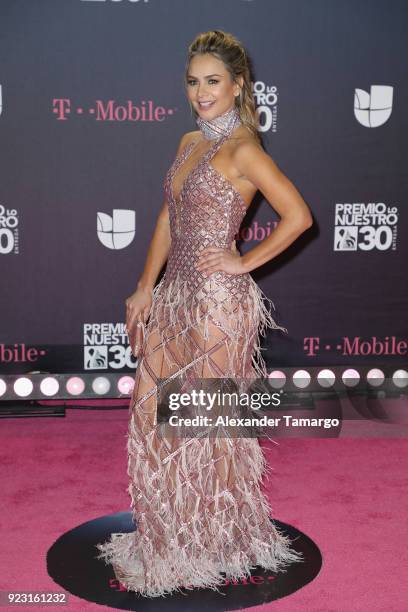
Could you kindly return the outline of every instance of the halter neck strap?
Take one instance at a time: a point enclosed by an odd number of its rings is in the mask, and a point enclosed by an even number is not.
[[[223,113],[212,119],[204,119],[199,116],[196,119],[196,123],[206,140],[214,140],[216,141],[221,138],[228,137],[234,129],[241,124],[239,112],[237,108],[234,106]]]

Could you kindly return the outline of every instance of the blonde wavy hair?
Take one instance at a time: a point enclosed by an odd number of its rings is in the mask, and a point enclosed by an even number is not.
[[[187,87],[187,75],[190,62],[194,56],[202,54],[210,54],[222,61],[230,75],[233,82],[237,82],[238,77],[243,77],[243,85],[239,96],[235,96],[235,105],[239,112],[241,123],[246,126],[257,140],[261,142],[259,131],[259,121],[254,98],[251,87],[251,78],[250,74],[251,70],[250,61],[246,51],[240,41],[234,36],[228,32],[217,30],[202,32],[197,35],[188,48],[188,59],[186,65],[184,76],[184,86]],[[198,114],[190,102],[190,107],[194,118],[197,118]]]

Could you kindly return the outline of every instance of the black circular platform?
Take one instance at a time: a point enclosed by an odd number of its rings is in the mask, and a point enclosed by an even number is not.
[[[217,586],[223,595],[211,589],[197,588],[193,590],[184,589],[180,592],[160,597],[148,598],[134,592],[127,591],[116,578],[111,565],[107,566],[103,560],[95,558],[98,552],[94,544],[106,541],[112,533],[129,532],[134,531],[131,512],[121,512],[84,523],[64,534],[51,546],[47,554],[47,570],[52,579],[67,591],[81,598],[117,609],[156,612],[156,611],[199,612],[203,611],[222,612],[250,607],[279,599],[291,594],[313,580],[319,572],[322,564],[322,559],[319,549],[311,539],[296,529],[279,521],[274,520],[275,525],[293,541],[292,545],[294,549],[303,553],[304,562],[293,563],[285,572],[275,573],[259,568],[254,569],[249,578],[233,582],[227,580],[225,586]]]

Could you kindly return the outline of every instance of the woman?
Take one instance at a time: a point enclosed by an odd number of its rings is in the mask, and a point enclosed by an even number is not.
[[[286,330],[274,321],[267,307],[271,303],[248,273],[279,254],[312,224],[311,213],[297,190],[260,146],[246,50],[232,35],[217,30],[199,34],[190,46],[185,81],[187,95],[199,129],[184,135],[164,182],[165,198],[136,291],[126,300],[127,324],[134,353],[140,355],[131,402],[128,435],[128,461],[129,491],[136,531],[111,535],[110,541],[96,545],[106,563],[112,563],[116,576],[129,589],[153,598],[183,588],[204,587],[216,589],[227,579],[246,577],[256,565],[279,572],[292,562],[301,560],[301,554],[290,548],[290,538],[279,532],[269,517],[271,510],[259,486],[267,466],[257,438],[196,436],[176,437],[158,423],[158,394],[168,387],[194,380],[229,377],[255,378],[268,376],[259,345],[259,335],[268,328]],[[258,188],[282,218],[272,235],[241,257],[233,239]],[[166,272],[159,284],[154,287],[161,269],[167,260]]]

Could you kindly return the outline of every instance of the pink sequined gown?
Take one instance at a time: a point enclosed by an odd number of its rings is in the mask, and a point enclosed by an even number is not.
[[[164,189],[168,201],[172,242],[165,274],[155,289],[130,405],[127,443],[129,487],[134,524],[138,527],[133,533],[111,534],[109,541],[96,545],[100,552],[98,557],[113,565],[116,575],[128,589],[149,597],[159,596],[184,588],[199,587],[217,589],[225,580],[249,576],[251,569],[258,565],[273,571],[284,571],[291,562],[300,560],[300,555],[290,547],[290,540],[270,521],[271,509],[259,486],[268,466],[257,438],[212,438],[208,436],[186,438],[163,436],[156,422],[157,396],[158,385],[174,379],[236,377],[250,378],[267,376],[258,338],[268,327],[286,330],[275,323],[267,307],[271,303],[249,274],[233,275],[218,271],[205,278],[195,267],[199,251],[209,245],[230,248],[246,212],[246,206],[238,190],[209,163],[239,122],[239,116],[234,107],[222,117],[229,119],[227,128],[187,175],[177,198],[173,193],[174,177],[199,140],[190,143],[174,161],[165,178]]]

